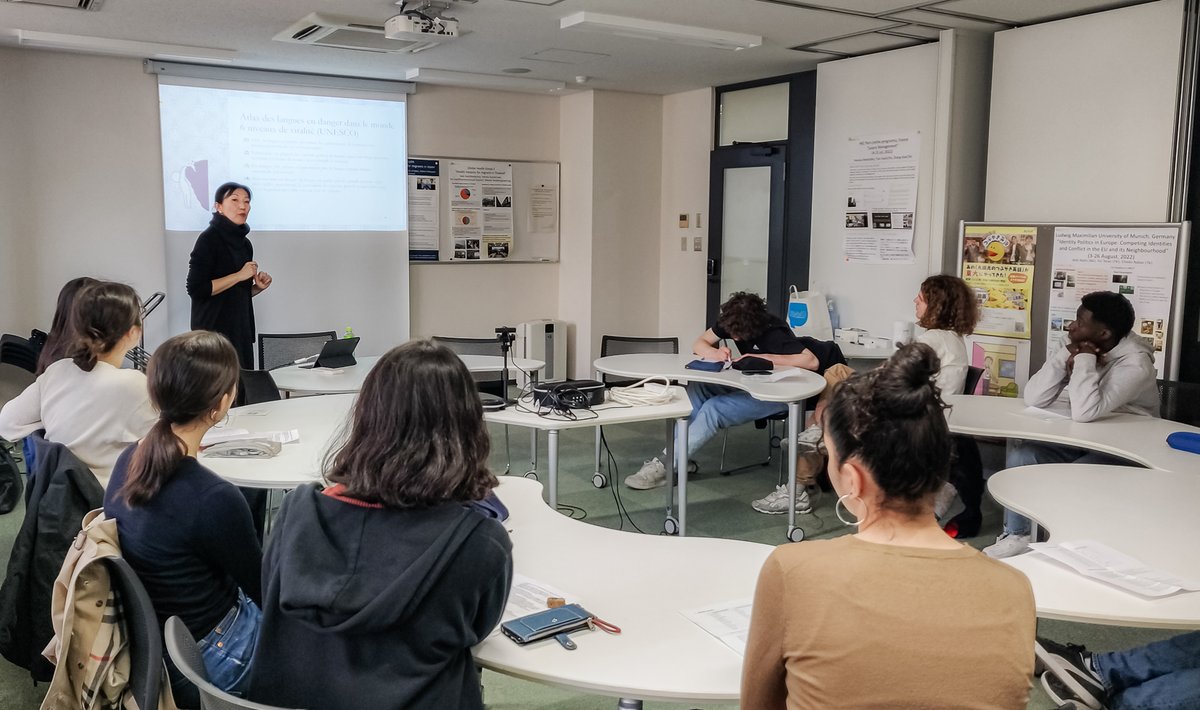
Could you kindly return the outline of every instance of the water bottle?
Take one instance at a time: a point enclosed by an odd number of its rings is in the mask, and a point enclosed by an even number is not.
[[[833,298],[827,298],[827,305],[830,323],[833,330],[836,330],[840,328],[840,318]]]
[[[345,339],[350,339],[356,337],[351,326],[347,326],[342,337]]]

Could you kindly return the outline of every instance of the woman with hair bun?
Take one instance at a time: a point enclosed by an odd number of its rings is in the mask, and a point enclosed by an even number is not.
[[[70,311],[70,329],[74,334],[63,358],[51,363],[32,385],[0,410],[0,436],[13,441],[43,429],[47,440],[62,444],[91,469],[103,487],[107,484],[110,472],[119,454],[148,431],[156,418],[148,394],[145,375],[135,370],[121,369],[126,353],[139,342],[141,333],[140,302],[135,291],[127,285],[110,282],[97,282],[80,290]]]
[[[934,496],[947,478],[952,444],[935,379],[939,359],[928,345],[917,343],[904,346],[882,367],[851,377],[836,387],[823,417],[830,480],[839,497],[834,512],[856,531],[849,536],[778,547],[760,571],[743,668],[741,705],[754,708],[1026,708],[1034,659],[1035,609],[1030,585],[1022,574],[950,539],[938,526],[933,513]]]
[[[116,520],[122,553],[140,577],[161,623],[171,616],[179,616],[198,643],[209,680],[222,689],[239,695],[247,683],[261,616],[261,551],[248,504],[238,489],[198,462],[197,457],[203,434],[225,417],[236,395],[239,372],[237,353],[225,337],[209,331],[192,331],[168,339],[156,351],[148,366],[149,393],[160,415],[142,442],[128,448],[117,461],[104,501],[105,515]],[[171,683],[180,707],[199,707],[198,691],[171,667]]]

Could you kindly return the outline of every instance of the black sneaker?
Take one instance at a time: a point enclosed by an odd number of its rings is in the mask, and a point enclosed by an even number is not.
[[[1057,676],[1052,673],[1046,673],[1041,676],[1041,683],[1044,690],[1053,703],[1057,704],[1055,710],[1085,710],[1090,707],[1074,695]]]
[[[1099,677],[1091,667],[1091,654],[1082,646],[1071,644],[1061,644],[1045,638],[1037,638],[1035,645],[1035,654],[1038,666],[1044,670],[1043,685],[1050,693],[1050,685],[1055,679],[1068,693],[1067,700],[1074,699],[1093,709],[1103,708],[1107,693]]]

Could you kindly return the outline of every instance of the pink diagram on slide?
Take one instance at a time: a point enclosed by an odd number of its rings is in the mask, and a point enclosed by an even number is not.
[[[207,206],[209,192],[208,181],[208,160],[199,160],[193,162],[184,168],[183,175],[197,200],[197,203],[202,207]]]

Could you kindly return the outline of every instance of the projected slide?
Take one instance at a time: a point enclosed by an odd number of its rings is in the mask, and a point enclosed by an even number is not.
[[[214,189],[225,181],[247,184],[254,192],[249,223],[255,231],[400,231],[406,229],[406,115],[404,102],[217,89],[159,84],[164,190],[165,226],[167,230],[200,231],[210,222]]]

